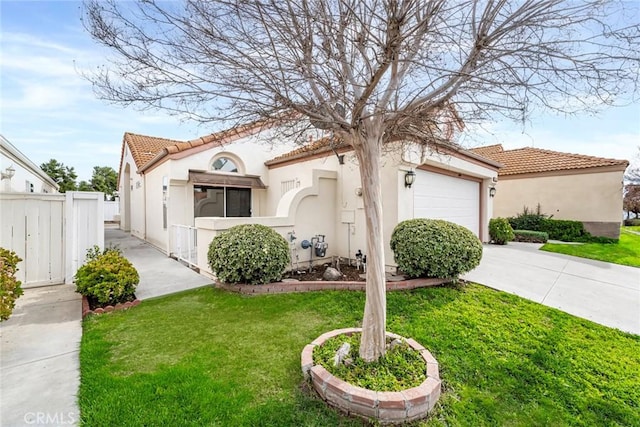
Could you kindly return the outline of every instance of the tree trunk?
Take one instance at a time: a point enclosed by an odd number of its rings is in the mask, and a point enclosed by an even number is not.
[[[359,144],[354,144],[355,153],[358,159],[361,177],[366,221],[367,244],[366,249],[367,260],[366,285],[366,298],[363,322],[363,330],[359,353],[361,358],[368,362],[377,361],[385,352],[386,312],[386,294],[383,220],[381,178],[381,137],[376,131],[372,136],[368,131],[366,140]]]

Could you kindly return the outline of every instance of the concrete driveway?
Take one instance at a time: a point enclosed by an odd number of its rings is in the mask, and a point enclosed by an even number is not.
[[[592,321],[600,324],[636,334],[640,334],[640,268],[630,267],[547,252],[539,251],[540,244],[512,243],[504,246],[492,245],[484,245],[483,258],[479,267],[467,274],[463,278],[492,288],[511,293]]]

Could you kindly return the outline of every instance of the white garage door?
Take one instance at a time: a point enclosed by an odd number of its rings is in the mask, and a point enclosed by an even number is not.
[[[417,170],[414,186],[414,218],[420,218],[443,219],[464,226],[479,236],[480,197],[479,199],[480,183],[464,179],[421,170]]]

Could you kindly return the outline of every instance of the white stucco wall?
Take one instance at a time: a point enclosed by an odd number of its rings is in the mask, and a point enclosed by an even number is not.
[[[146,209],[145,202],[145,177],[138,173],[134,160],[128,146],[125,145],[124,155],[122,161],[122,168],[119,175],[119,186],[118,190],[120,197],[120,228],[126,231],[130,231],[132,235],[145,240],[146,229],[145,224],[145,213]],[[129,174],[125,173],[128,164],[129,170]],[[126,204],[128,198],[130,206]]]

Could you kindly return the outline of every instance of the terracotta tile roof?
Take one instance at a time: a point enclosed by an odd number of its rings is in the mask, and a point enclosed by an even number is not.
[[[200,150],[218,147],[231,143],[245,136],[250,135],[256,132],[273,125],[273,121],[261,120],[238,126],[201,137],[185,142],[177,141],[173,141],[173,143],[161,148],[148,160],[141,166],[140,171],[143,172],[159,162],[169,155],[183,152],[200,147]]]
[[[475,153],[504,164],[504,168],[500,169],[499,176],[559,171],[618,166],[622,170],[628,166],[629,162],[625,160],[612,159],[569,153],[559,152],[550,150],[528,147],[510,150],[503,150],[501,144],[476,148],[469,150]]]
[[[492,154],[493,154],[504,151],[502,144],[494,144],[496,145],[492,145],[474,148],[469,150],[479,155],[487,157]]]
[[[269,166],[293,160],[302,159],[316,155],[328,153],[332,153],[332,150],[342,151],[346,148],[351,149],[349,145],[336,138],[328,137],[324,137],[309,144],[283,154],[267,161],[265,165]],[[500,163],[471,151],[463,149],[458,145],[449,141],[443,141],[439,142],[435,142],[435,144],[446,152],[453,153],[459,153],[464,156],[475,157],[484,164],[488,164],[496,168],[503,167]]]
[[[142,135],[126,132],[123,137],[122,158],[124,157],[124,149],[125,143],[128,145],[137,168],[139,169],[151,160],[162,150],[168,147],[184,143],[176,140]]]
[[[332,148],[337,150],[347,147],[347,144],[335,138],[329,137],[324,137],[301,147],[278,156],[265,162],[266,165],[271,165],[286,161],[302,158],[319,154],[328,153],[332,151]]]

